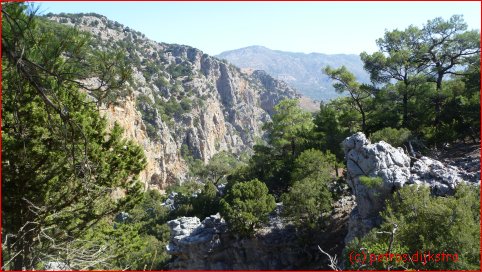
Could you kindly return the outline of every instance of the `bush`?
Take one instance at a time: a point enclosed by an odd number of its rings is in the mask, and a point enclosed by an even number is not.
[[[320,225],[323,213],[331,210],[331,204],[332,200],[331,195],[325,182],[322,180],[311,178],[307,178],[295,182],[293,186],[290,188],[288,193],[284,193],[281,197],[283,204],[283,216],[290,218],[297,227],[300,228],[313,229]]]
[[[388,127],[377,131],[371,134],[370,138],[372,142],[378,142],[383,140],[384,141],[395,147],[400,147],[410,138],[411,134],[410,130],[409,130],[405,128],[396,129]]]
[[[171,85],[168,80],[161,76],[158,77],[158,78],[154,80],[153,84],[160,90],[164,87],[169,88],[171,87]]]
[[[193,199],[193,211],[194,215],[201,219],[201,220],[211,215],[216,214],[219,210],[219,203],[220,199],[217,195],[217,189],[215,185],[211,182],[207,182],[204,186],[203,190],[201,192],[197,197]]]
[[[188,98],[183,98],[180,103],[180,106],[183,112],[186,113],[191,111],[192,109],[192,100]]]
[[[413,254],[417,252],[422,252],[458,254],[458,261],[430,261],[426,263],[418,262],[395,263],[396,261],[380,263],[365,267],[364,269],[386,269],[391,264],[393,269],[432,270],[474,270],[479,268],[480,262],[480,194],[479,187],[464,185],[458,185],[454,196],[436,197],[431,195],[428,187],[405,186],[387,202],[387,209],[381,214],[384,222],[378,229],[372,230],[369,234],[359,240],[352,241],[347,247],[346,252],[357,251],[364,247],[368,253],[386,254],[391,235],[380,232],[392,232],[395,223],[398,227],[392,247],[391,253],[404,253]],[[348,262],[346,268],[356,270],[357,264],[353,265]]]
[[[171,64],[171,65],[167,67],[167,71],[173,78],[177,78],[183,76],[188,76],[192,75],[192,69],[189,64],[185,63],[184,63],[176,65],[177,64]]]
[[[292,174],[293,186],[290,187],[288,192],[280,196],[283,203],[283,215],[291,219],[298,228],[304,228],[313,229],[319,225],[322,213],[329,211],[331,208],[332,198],[327,184],[333,179],[331,174],[335,159],[335,156],[328,152],[324,153],[315,149],[307,149],[294,161],[294,169]]]
[[[268,215],[276,206],[274,197],[268,193],[268,189],[266,185],[257,179],[246,182],[235,183],[223,199],[220,200],[221,210],[221,214],[229,225],[232,231],[243,236],[251,236],[255,233],[255,229],[268,220]]]
[[[364,186],[371,188],[376,188],[380,187],[383,183],[383,179],[380,177],[373,177],[361,176],[360,175],[359,180]]]

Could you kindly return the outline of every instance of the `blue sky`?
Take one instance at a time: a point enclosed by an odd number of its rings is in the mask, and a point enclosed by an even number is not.
[[[470,29],[480,29],[481,11],[480,2],[452,1],[454,2],[39,2],[41,12],[65,13],[96,12],[145,34],[149,38],[159,42],[185,44],[198,48],[211,55],[219,54],[224,51],[252,45],[262,45],[272,49],[309,53],[314,52],[334,54],[338,53],[357,54],[363,51],[372,52],[376,50],[375,40],[383,36],[385,30],[402,29],[411,24],[420,26],[428,20],[438,17],[448,18],[454,14],[462,14]]]

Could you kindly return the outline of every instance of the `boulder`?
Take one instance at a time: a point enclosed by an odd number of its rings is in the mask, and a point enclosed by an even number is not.
[[[386,197],[396,188],[400,188],[409,180],[410,174],[410,159],[401,148],[395,148],[383,141],[372,145],[363,133],[358,133],[345,139],[343,143],[347,165],[347,183],[351,188],[356,197],[358,214],[363,218],[376,217],[383,208]],[[380,177],[383,181],[380,186],[368,186],[359,181],[362,176],[369,177]]]
[[[437,160],[426,157],[417,158],[410,167],[411,160],[402,148],[395,148],[383,141],[371,144],[364,134],[360,132],[344,139],[343,144],[347,168],[347,182],[355,196],[356,205],[350,216],[347,236],[345,238],[345,244],[354,238],[362,236],[381,223],[380,212],[385,208],[385,201],[395,190],[407,185],[428,186],[433,194],[440,196],[453,194],[455,187],[461,183],[479,184],[480,174],[476,174],[452,165],[445,164]],[[381,185],[365,184],[359,180],[362,176],[374,178],[381,178]]]
[[[422,157],[412,164],[411,175],[409,182],[411,184],[422,184],[427,185],[430,187],[433,194],[442,196],[444,195],[453,194],[455,187],[462,182],[476,184],[480,182],[476,175],[469,173],[463,169],[450,165],[446,165],[439,161],[426,157]]]
[[[239,237],[235,234],[229,232],[226,222],[218,214],[206,218],[201,223],[197,217],[184,217],[167,222],[171,231],[170,242],[166,251],[173,256],[168,268],[175,270],[253,270],[257,269],[268,270],[291,270],[303,268],[308,264],[310,269],[320,269],[322,264],[321,254],[316,254],[317,249],[301,245],[296,230],[292,227],[280,225],[279,219],[272,222],[270,226],[259,230],[255,237]]]

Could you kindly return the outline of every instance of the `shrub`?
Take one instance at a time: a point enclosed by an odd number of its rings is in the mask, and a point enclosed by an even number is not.
[[[283,216],[290,218],[298,228],[313,229],[321,223],[320,219],[322,219],[322,214],[330,210],[332,200],[331,195],[325,182],[321,180],[309,177],[299,181],[296,181],[292,187],[290,188],[288,193],[284,193],[281,197],[283,204]]]
[[[289,191],[281,196],[283,204],[283,215],[291,219],[298,228],[303,228],[314,229],[320,222],[321,216],[323,212],[328,212],[331,208],[332,198],[329,190],[328,185],[332,178],[331,172],[335,159],[334,155],[328,152],[327,153],[314,149],[308,149],[301,153],[294,163],[294,169],[292,175],[293,185],[288,189]]]
[[[193,199],[193,211],[194,215],[201,219],[201,220],[206,217],[216,214],[219,210],[219,198],[217,195],[217,189],[215,185],[211,182],[207,182],[204,186],[203,190],[201,192],[197,197]]]
[[[380,177],[373,177],[361,176],[360,175],[359,180],[364,186],[371,188],[375,188],[380,187],[383,183],[383,179]]]
[[[364,247],[367,252],[381,254],[386,253],[389,247],[391,235],[383,232],[392,232],[395,223],[398,227],[392,246],[391,253],[404,253],[413,254],[417,252],[421,252],[458,254],[458,261],[441,261],[437,262],[431,261],[426,263],[418,262],[397,263],[394,261],[374,264],[363,269],[382,269],[387,270],[389,264],[393,269],[418,270],[474,270],[480,267],[480,194],[479,187],[459,184],[453,196],[440,197],[432,196],[428,187],[404,186],[392,199],[387,201],[387,209],[381,213],[384,223],[378,228],[373,230],[362,239],[352,241],[347,247],[346,252],[357,251]],[[346,268],[356,270],[357,264],[352,265],[349,261]]]
[[[154,80],[153,84],[161,90],[163,87],[170,88],[171,86],[171,85],[168,80],[161,76],[158,77],[158,78]]]
[[[250,181],[237,183],[232,186],[224,198],[220,200],[221,209],[221,213],[233,232],[237,233],[243,236],[251,236],[255,233],[255,229],[268,220],[268,215],[276,206],[274,197],[268,193],[268,189],[266,185],[257,179],[254,179]]]
[[[384,141],[390,144],[395,147],[399,147],[408,140],[411,135],[411,133],[409,129],[403,128],[397,129],[388,127],[383,129],[382,129],[375,132],[371,134],[370,138],[372,142],[378,142],[383,140]]]

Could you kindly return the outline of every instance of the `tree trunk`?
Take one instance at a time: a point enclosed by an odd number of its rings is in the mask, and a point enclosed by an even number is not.
[[[406,128],[408,127],[408,91],[406,88],[403,95],[403,115],[402,126]],[[407,89],[407,86],[406,87]]]
[[[438,126],[440,122],[441,104],[441,94],[443,74],[442,72],[439,72],[437,76],[436,87],[435,107],[435,119],[434,124],[437,131],[437,126]]]
[[[360,102],[359,100],[355,100],[357,106],[360,113],[361,113],[362,117],[362,132],[366,134],[366,118],[365,113],[363,109],[363,107]]]
[[[365,113],[361,108],[362,120],[362,129],[363,133],[367,134],[365,133],[367,133],[366,130],[366,118]]]

